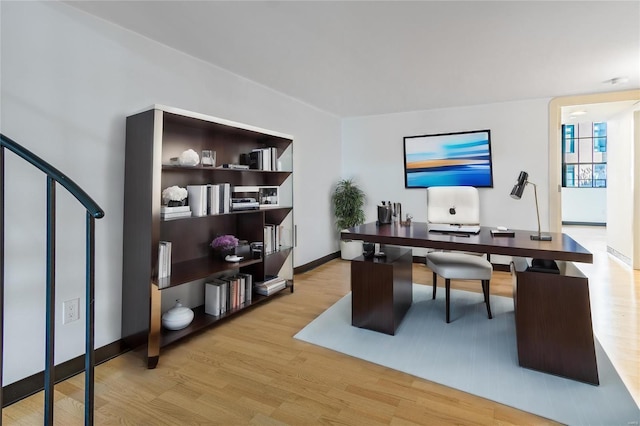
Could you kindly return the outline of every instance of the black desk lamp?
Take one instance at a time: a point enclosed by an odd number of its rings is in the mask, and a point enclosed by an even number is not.
[[[512,190],[510,194],[512,198],[520,200],[526,185],[529,184],[533,185],[535,198],[538,227],[538,231],[537,234],[533,234],[529,237],[533,240],[548,241],[552,241],[552,235],[542,234],[541,231],[540,220],[538,203],[537,192],[537,186],[533,183],[528,180],[528,173],[522,170],[519,175],[518,179]]]

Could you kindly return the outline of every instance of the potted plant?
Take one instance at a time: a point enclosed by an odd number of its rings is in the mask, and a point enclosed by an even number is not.
[[[358,225],[363,224],[365,220],[365,216],[363,208],[365,200],[365,193],[354,183],[353,179],[343,179],[338,182],[335,189],[332,197],[332,201],[334,206],[334,214],[336,218],[336,226],[339,231]],[[350,260],[363,254],[363,242],[351,240],[340,240],[341,253],[341,257],[346,260]]]
[[[227,256],[235,256],[235,250],[238,245],[239,241],[235,236],[231,235],[220,235],[213,239],[210,245],[218,255],[221,259],[227,260]]]

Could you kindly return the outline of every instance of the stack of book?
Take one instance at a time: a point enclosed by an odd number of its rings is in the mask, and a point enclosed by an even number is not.
[[[286,279],[275,276],[276,277],[271,277],[262,282],[257,282],[255,288],[257,293],[265,296],[269,296],[285,288],[287,281]]]
[[[169,285],[169,280],[161,280],[171,275],[171,250],[172,244],[168,241],[159,241],[158,260],[158,278],[159,288],[163,288],[163,286]]]
[[[275,252],[279,250],[281,246],[281,242],[282,226],[278,225],[270,224],[265,224],[264,229],[264,245],[265,253],[269,254]]]
[[[186,217],[191,217],[191,211],[189,206],[175,206],[177,207],[161,206],[161,220],[167,220]]]
[[[239,273],[232,276],[216,278],[205,284],[205,313],[215,316],[220,316],[228,311],[251,305],[252,297],[253,280],[252,275],[244,273]]]
[[[278,169],[277,165],[278,163],[277,148],[273,147],[269,147],[265,148],[258,148],[253,150],[248,154],[248,158],[249,168],[253,169],[269,171],[275,171]]]
[[[189,207],[193,215],[198,217],[203,216],[229,213],[231,209],[231,187],[229,183],[222,183],[218,184],[198,185],[187,185]]]

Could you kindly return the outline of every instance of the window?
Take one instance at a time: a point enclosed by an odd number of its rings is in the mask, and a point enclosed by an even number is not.
[[[607,145],[607,123],[603,122],[593,123],[568,124],[562,125],[562,186],[569,188],[590,188],[597,187],[605,189],[607,181],[607,165],[606,161]]]

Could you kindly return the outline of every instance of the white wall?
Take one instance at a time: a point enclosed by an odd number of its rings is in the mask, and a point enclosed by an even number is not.
[[[603,224],[607,222],[607,188],[562,188],[562,222],[594,223]]]
[[[607,204],[610,219],[607,223],[607,245],[616,255],[629,262],[633,257],[633,239],[630,232],[633,228],[634,219],[633,178],[634,174],[633,167],[633,156],[634,150],[633,141],[634,127],[632,111],[628,111],[607,121],[607,159],[608,163]]]
[[[426,189],[404,189],[403,164],[403,137],[417,135],[483,129],[491,129],[494,188],[480,188],[481,206],[481,223],[487,226],[501,225],[516,229],[536,229],[537,225],[533,187],[527,188],[521,200],[511,199],[509,194],[521,170],[528,171],[530,180],[537,184],[542,230],[548,229],[548,99],[543,99],[464,107],[347,119],[343,120],[343,176],[354,177],[367,194],[366,213],[368,221],[376,220],[376,205],[383,200],[402,203],[403,213],[411,213],[416,221],[426,221]]]
[[[299,245],[295,250],[295,267],[304,264],[337,250],[329,199],[334,183],[340,178],[341,132],[339,119],[281,94],[88,15],[58,2],[1,2],[1,91],[0,116],[2,132],[57,167],[87,191],[106,211],[105,218],[96,222],[96,348],[120,339],[122,229],[125,117],[156,103],[187,109],[294,135],[294,203]],[[4,386],[40,371],[44,368],[45,177],[11,154],[6,155],[6,234]],[[83,321],[61,325],[61,302],[76,297],[84,298],[84,212],[64,190],[58,190],[57,270],[56,364],[84,353]]]

